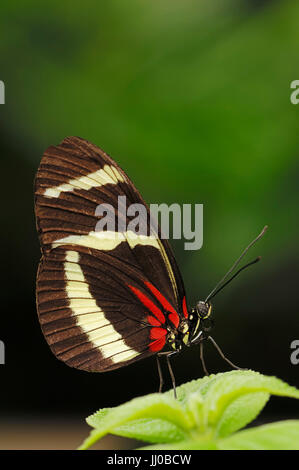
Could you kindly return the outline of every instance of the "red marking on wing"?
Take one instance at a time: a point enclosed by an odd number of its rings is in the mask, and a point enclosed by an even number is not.
[[[161,304],[167,311],[171,312],[168,317],[169,319],[173,324],[176,328],[180,325],[179,324],[180,319],[178,314],[173,307],[167,300],[160,292],[157,288],[150,283],[145,281],[146,286],[148,287],[158,300]]]
[[[161,323],[165,323],[165,317],[160,309],[144,294],[138,289],[133,286],[129,285],[128,286],[143,304],[146,308],[147,307],[150,311]]]
[[[168,302],[166,298],[162,295],[158,289],[154,287],[151,283],[145,281],[145,285],[148,287],[158,300],[165,309],[166,310],[172,313],[176,314],[176,312],[172,305]]]
[[[182,304],[183,309],[183,313],[186,319],[187,317],[188,319],[188,313],[186,303],[186,297],[184,296]]]
[[[179,316],[176,312],[174,313],[170,313],[168,317],[169,320],[173,323],[176,328],[178,328],[179,324]]]
[[[161,326],[161,323],[154,317],[149,315],[147,318],[147,320],[151,325],[156,326]]]
[[[166,341],[166,337],[164,336],[161,338],[156,340],[151,343],[150,342],[149,349],[153,352],[157,352],[161,350],[164,346]]]
[[[166,335],[167,334],[167,330],[163,328],[162,328],[155,327],[151,329],[150,334],[150,339],[159,339]]]

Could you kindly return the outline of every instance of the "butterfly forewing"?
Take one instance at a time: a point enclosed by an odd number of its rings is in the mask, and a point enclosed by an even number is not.
[[[178,268],[167,240],[160,238],[160,229],[156,224],[150,223],[149,211],[141,196],[125,173],[108,155],[92,144],[80,138],[69,137],[58,146],[49,147],[43,155],[36,179],[35,190],[35,205],[37,225],[41,244],[42,256],[37,279],[37,308],[43,332],[54,354],[69,365],[84,370],[101,371],[113,369],[150,355],[162,349],[166,344],[167,324],[177,327],[184,314],[184,288]],[[124,200],[126,205],[141,204],[147,209],[137,234],[127,229],[128,217],[123,209]],[[115,223],[98,230],[99,215],[98,207],[104,203],[110,220],[116,214]]]

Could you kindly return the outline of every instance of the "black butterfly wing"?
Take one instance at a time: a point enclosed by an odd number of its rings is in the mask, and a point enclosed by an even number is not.
[[[162,349],[165,345],[167,323],[177,327],[181,318],[186,314],[184,286],[168,241],[160,238],[160,228],[154,224],[150,224],[149,211],[142,198],[123,170],[107,155],[96,146],[80,138],[69,137],[58,146],[49,147],[43,155],[35,183],[35,204],[37,227],[40,239],[42,254],[37,280],[37,308],[43,332],[54,354],[69,365],[80,369],[98,371],[110,370],[150,355]],[[146,209],[138,236],[125,228],[128,221],[122,207],[124,196],[128,205],[141,203]],[[115,210],[117,222],[113,229],[97,230],[100,217],[96,211],[100,203]]]

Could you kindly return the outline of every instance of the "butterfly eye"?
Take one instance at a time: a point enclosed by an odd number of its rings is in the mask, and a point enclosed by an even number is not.
[[[198,303],[197,301],[196,307],[197,313],[201,319],[207,318],[210,314],[211,310],[211,306],[210,304],[203,301],[199,301]]]

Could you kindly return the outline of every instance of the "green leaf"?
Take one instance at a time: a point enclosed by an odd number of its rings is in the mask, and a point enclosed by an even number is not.
[[[254,419],[261,410],[267,400],[267,396],[257,395],[253,397],[245,399],[245,395],[261,392],[265,394],[269,394],[299,398],[299,391],[295,388],[274,377],[265,376],[257,372],[248,370],[244,371],[233,371],[213,376],[209,384],[204,401],[203,412],[203,428],[209,427],[213,430],[216,436],[223,436],[232,431],[239,429]],[[246,401],[243,403],[234,403],[242,397]]]
[[[245,394],[232,401],[224,410],[222,415],[217,425],[216,432],[219,437],[225,437],[242,428],[255,419],[264,407],[270,396],[270,394],[265,392],[254,392],[252,393]]]
[[[299,420],[289,420],[267,425],[260,426],[255,428],[239,432],[227,438],[221,439],[216,441],[204,439],[194,440],[186,440],[179,443],[161,445],[148,446],[140,449],[153,450],[190,450],[194,449],[201,450],[284,450],[299,450]]]
[[[143,441],[154,443],[179,442],[185,439],[186,435],[182,430],[172,423],[168,421],[160,419],[149,419],[145,418],[143,419],[134,420],[114,429],[113,430],[113,434],[125,437],[137,439]]]
[[[261,426],[239,432],[227,438],[220,440],[218,444],[219,449],[242,450],[299,450],[299,420],[290,420]]]
[[[164,419],[174,424],[183,431],[188,429],[193,426],[191,414],[185,413],[179,401],[166,394],[152,394],[145,397],[140,397],[133,400],[116,408],[107,409],[103,412],[101,410],[88,418],[86,422],[96,428],[91,432],[89,437],[82,444],[79,449],[85,449],[89,447],[99,439],[108,433],[113,433],[113,430],[126,423],[141,418],[155,418]]]
[[[184,384],[177,388],[178,400],[174,399],[172,390],[162,394],[153,394],[143,397],[136,398],[127,403],[114,408],[104,408],[87,418],[88,424],[94,428],[89,437],[85,440],[79,449],[87,449],[99,439],[108,433],[134,438],[159,445],[150,448],[184,449],[201,448],[216,448],[221,445],[225,446],[238,445],[229,440],[228,436],[245,426],[257,416],[268,401],[270,394],[299,398],[299,391],[278,379],[274,377],[264,376],[257,372],[246,370],[244,371],[234,371],[213,375]],[[241,432],[232,436],[237,439]]]

